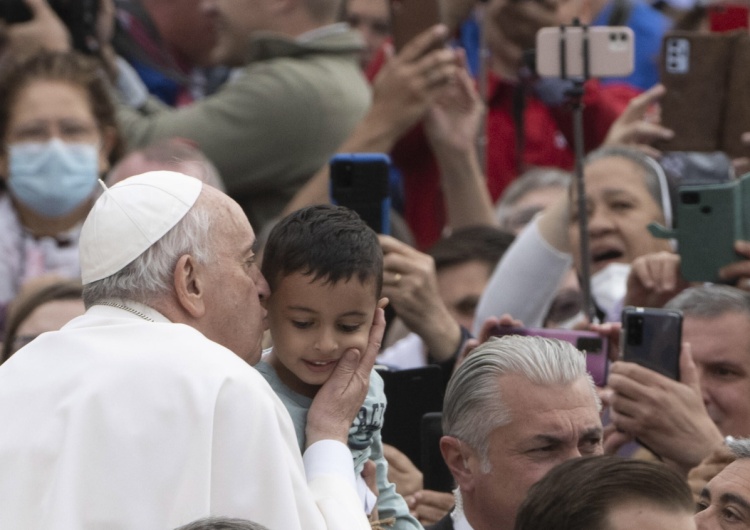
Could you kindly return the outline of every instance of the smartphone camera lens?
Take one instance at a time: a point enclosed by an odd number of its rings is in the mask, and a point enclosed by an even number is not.
[[[680,196],[682,203],[688,205],[694,205],[700,203],[700,194],[697,192],[682,192]]]

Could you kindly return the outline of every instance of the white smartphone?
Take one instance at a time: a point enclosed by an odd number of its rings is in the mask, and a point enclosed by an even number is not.
[[[634,32],[627,26],[591,26],[586,28],[579,26],[542,27],[536,34],[536,69],[538,74],[543,77],[574,78],[584,76],[584,56],[588,52],[589,77],[623,77],[629,75],[634,70]],[[561,44],[566,48],[561,55]]]

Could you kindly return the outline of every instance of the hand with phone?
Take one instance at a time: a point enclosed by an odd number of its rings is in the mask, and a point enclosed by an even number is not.
[[[425,133],[439,168],[441,188],[447,192],[444,194],[447,226],[454,230],[464,227],[497,224],[493,205],[479,159],[476,144],[485,111],[484,105],[465,64],[465,54],[459,50],[460,68],[457,72],[456,81],[445,86],[438,94],[429,107],[424,122]]]
[[[395,56],[391,48],[387,61],[374,80],[373,89],[373,104],[370,113],[388,129],[390,135],[396,140],[423,117],[428,107],[442,87],[454,80],[461,63],[457,51],[443,45],[448,37],[448,29],[443,25],[436,25],[421,33],[411,40]]]
[[[460,346],[462,335],[460,326],[451,315],[439,295],[435,266],[433,258],[392,237],[381,235],[379,237],[384,256],[384,267],[382,296],[387,297],[395,311],[409,329],[421,337],[433,358],[439,362],[448,361]]]
[[[672,462],[686,473],[701,462],[723,438],[719,430],[708,414],[703,402],[697,370],[691,355],[689,344],[683,343],[679,361],[681,380],[676,381],[636,363],[619,361],[611,366],[608,385],[612,391],[611,399],[610,418],[617,429],[632,437],[636,438],[661,457]]]

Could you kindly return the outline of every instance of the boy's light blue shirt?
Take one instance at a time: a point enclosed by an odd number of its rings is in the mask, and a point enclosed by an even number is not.
[[[387,402],[384,392],[384,382],[374,369],[371,373],[368,393],[362,406],[350,429],[348,445],[352,452],[355,474],[359,475],[368,459],[376,464],[376,477],[379,494],[377,504],[379,519],[395,518],[397,522],[391,527],[395,530],[422,530],[422,525],[410,515],[408,507],[402,496],[397,493],[393,484],[388,481],[388,465],[383,453],[383,446],[381,436],[384,414]],[[301,452],[305,447],[305,430],[308,411],[312,403],[312,399],[297,393],[288,388],[279,378],[273,367],[265,361],[261,361],[255,367],[267,381],[287,408],[293,422]]]

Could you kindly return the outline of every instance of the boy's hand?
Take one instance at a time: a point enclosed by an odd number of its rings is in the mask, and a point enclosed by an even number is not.
[[[307,447],[320,440],[336,440],[347,443],[349,429],[365,398],[369,387],[370,374],[380,348],[385,327],[384,309],[376,308],[366,350],[361,353],[354,348],[346,351],[331,375],[318,392],[308,413],[306,431]]]

